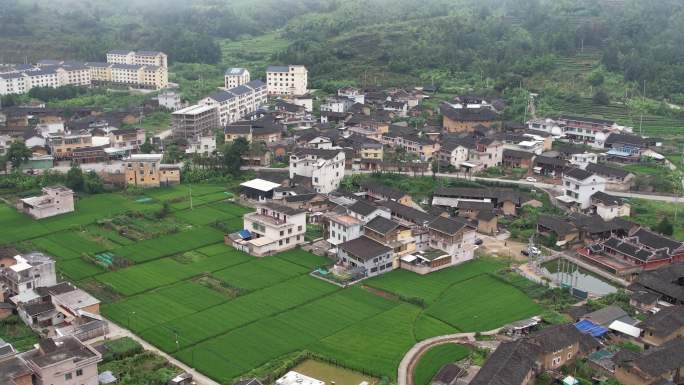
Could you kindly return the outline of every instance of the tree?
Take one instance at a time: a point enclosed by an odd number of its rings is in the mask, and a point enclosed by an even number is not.
[[[670,236],[673,234],[674,230],[673,225],[666,216],[661,219],[661,221],[656,225],[655,230],[658,232],[664,235]]]
[[[218,129],[215,134],[216,146],[218,149],[221,145],[222,147],[225,143],[225,135],[223,130],[222,129]]]
[[[244,138],[238,138],[230,144],[224,145],[223,150],[223,159],[224,169],[228,172],[233,175],[238,175],[242,164],[242,156],[249,151],[250,145],[248,141]]]
[[[80,167],[74,164],[67,173],[65,182],[68,187],[75,191],[84,191],[85,185],[85,180],[82,171]]]
[[[604,90],[600,89],[594,94],[592,99],[595,104],[602,105],[609,105],[610,103],[610,98],[609,96]]]
[[[163,160],[162,161],[163,163],[172,164],[176,163],[180,160],[181,154],[179,149],[177,145],[173,144],[167,146],[165,151],[164,152]]]
[[[145,154],[149,154],[153,152],[155,150],[154,147],[151,142],[149,136],[145,141],[140,147],[140,152],[144,153]]]
[[[5,156],[6,161],[9,162],[13,169],[19,168],[22,164],[27,162],[32,155],[32,151],[25,146],[24,142],[16,141],[11,144]]]
[[[91,172],[86,173],[84,177],[84,190],[86,193],[93,194],[100,193],[104,191],[104,185],[102,180],[98,174],[93,171],[89,171]]]
[[[603,84],[605,80],[605,78],[603,72],[599,70],[596,70],[591,72],[587,78],[587,80],[592,86],[597,87]]]

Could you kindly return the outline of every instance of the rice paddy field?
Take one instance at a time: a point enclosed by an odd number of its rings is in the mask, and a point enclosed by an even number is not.
[[[418,341],[434,336],[462,331],[485,331],[536,314],[540,309],[530,298],[492,275],[503,266],[494,260],[481,259],[425,276],[398,270],[369,280],[365,284],[344,289],[308,275],[313,269],[329,264],[329,260],[298,249],[267,258],[254,258],[223,244],[223,225],[231,222],[239,228],[242,214],[249,210],[225,200],[228,195],[218,186],[193,186],[192,210],[186,185],[140,193],[136,196],[109,194],[91,196],[78,201],[76,213],[44,222],[33,221],[8,206],[0,206],[0,225],[12,225],[0,235],[0,244],[15,245],[25,249],[39,249],[56,258],[58,270],[64,278],[76,282],[102,300],[101,313],[116,323],[131,330],[152,344],[220,382],[228,384],[238,377],[296,352],[309,351],[322,358],[370,375],[395,379],[397,367],[405,352]],[[173,229],[146,239],[136,227],[134,240],[125,225],[136,221],[170,223],[158,229]],[[164,202],[170,202],[170,213],[158,214]],[[106,219],[122,215],[128,219],[114,223]]]

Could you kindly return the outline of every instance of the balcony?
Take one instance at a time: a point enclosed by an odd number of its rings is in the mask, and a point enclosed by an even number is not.
[[[293,224],[281,219],[276,218],[272,216],[264,215],[256,213],[251,213],[244,216],[244,218],[250,221],[255,222],[262,225],[285,227],[293,226]]]

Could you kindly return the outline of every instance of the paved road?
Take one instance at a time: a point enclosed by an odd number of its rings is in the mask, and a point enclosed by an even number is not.
[[[193,369],[173,357],[158,349],[134,334],[129,330],[121,327],[110,320],[107,320],[109,327],[109,332],[107,335],[108,340],[123,337],[130,337],[142,345],[145,350],[151,351],[163,357],[175,366],[179,367],[186,372],[191,373],[195,382],[199,385],[222,385],[215,381]],[[94,342],[101,341],[103,337],[99,337],[88,341],[87,342],[91,344]]]
[[[557,190],[560,195],[562,187],[558,185],[554,184],[539,182],[530,182],[526,180],[514,180],[499,178],[468,176],[466,179],[462,174],[440,173],[436,173],[436,176],[442,178],[465,179],[477,181],[493,182],[507,184],[512,184],[522,186],[533,187],[545,190]],[[666,202],[684,202],[682,197],[667,195],[642,194],[638,193],[609,191],[609,194],[626,198],[634,198]],[[248,167],[244,169],[275,171],[285,171],[281,168],[255,167]],[[374,172],[370,171],[356,170],[351,173],[356,174],[370,174]],[[411,176],[420,175],[412,172],[395,172],[393,173]],[[432,176],[432,172],[426,172],[424,176]]]
[[[444,335],[431,338],[416,343],[405,355],[400,363],[398,370],[397,385],[413,385],[413,371],[421,356],[432,347],[449,343],[455,343],[480,346],[490,348],[495,348],[491,341],[475,341],[475,333],[457,333],[459,334]],[[501,329],[496,329],[491,331],[480,333],[483,335],[496,335]]]

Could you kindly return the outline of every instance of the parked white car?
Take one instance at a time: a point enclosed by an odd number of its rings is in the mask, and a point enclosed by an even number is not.
[[[526,181],[531,182],[537,182],[537,179],[533,177],[528,177],[527,176]]]

